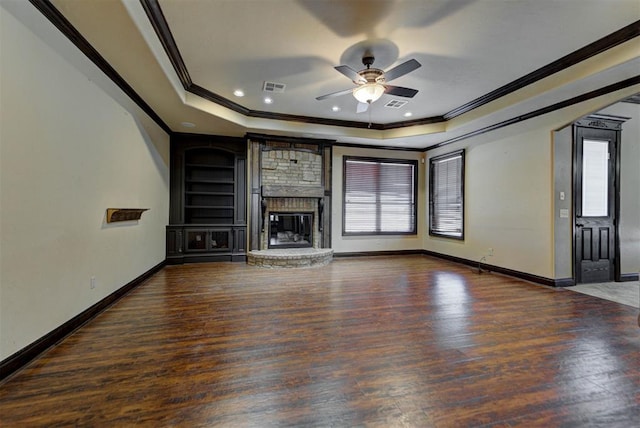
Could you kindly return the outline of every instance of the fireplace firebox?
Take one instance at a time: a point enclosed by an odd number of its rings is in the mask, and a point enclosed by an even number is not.
[[[313,213],[303,213],[271,212],[269,215],[269,235],[268,248],[304,248],[313,246]]]

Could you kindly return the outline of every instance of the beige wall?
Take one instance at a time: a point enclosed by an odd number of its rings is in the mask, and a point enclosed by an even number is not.
[[[465,240],[461,241],[427,236],[425,240],[425,249],[474,261],[478,261],[489,253],[489,248],[493,248],[493,256],[486,258],[489,264],[549,278],[552,272],[550,252],[550,179],[551,157],[548,131],[537,119],[525,125],[498,131],[428,152],[429,158],[461,148],[465,148]]]
[[[619,226],[621,261],[621,273],[640,273],[640,104],[618,103],[600,111],[598,113],[627,117],[631,118],[623,124],[621,135],[620,194],[620,228]]]
[[[554,220],[554,262],[555,268],[554,279],[570,279],[574,278],[573,271],[573,156],[572,150],[573,140],[573,131],[571,125],[553,133],[554,155],[554,195],[555,199]],[[568,217],[560,217],[560,210],[568,210]],[[560,199],[560,192],[564,192],[564,200]]]
[[[638,85],[575,105],[428,152],[429,158],[462,148],[466,148],[465,183],[465,240],[461,241],[425,236],[424,249],[475,261],[479,261],[492,247],[494,255],[486,259],[489,264],[550,279],[565,278],[566,272],[560,272],[560,276],[556,276],[554,228],[554,217],[559,215],[560,204],[554,196],[554,150],[553,141],[554,131],[563,128],[583,116],[615,102],[640,90]]]
[[[31,6],[20,8],[19,2],[2,2],[0,9],[1,49],[0,86],[0,244],[0,361],[54,329],[164,260],[165,253],[164,228],[168,221],[168,174],[169,137],[139,109]],[[104,221],[107,207],[130,207],[149,208],[140,221],[108,224]],[[96,288],[90,289],[90,277],[96,278]]]
[[[636,92],[640,89],[638,85],[626,89],[447,146],[427,152],[427,158],[464,148],[466,152],[465,163],[465,240],[461,241],[428,236],[428,177],[426,165],[420,163],[419,209],[418,236],[360,237],[342,237],[342,159],[344,155],[407,158],[420,160],[423,155],[418,153],[343,147],[334,147],[333,165],[332,246],[336,253],[422,249],[478,262],[492,248],[494,254],[485,260],[489,264],[550,279],[571,278],[571,267],[557,258],[571,259],[571,243],[562,241],[562,245],[558,245],[560,235],[566,235],[570,219],[559,219],[560,208],[566,208],[571,199],[570,183],[558,183],[559,177],[553,160],[559,155],[553,139],[567,135],[554,131],[563,129],[577,119]],[[623,249],[623,272],[636,272],[640,249],[637,232],[638,228],[638,196],[638,168],[632,166],[637,160],[637,147],[627,140],[637,139],[637,122],[629,122],[625,127],[623,173],[623,199],[621,235],[621,245]],[[566,201],[559,201],[557,193],[560,189],[566,192]]]
[[[412,152],[392,150],[353,148],[336,146],[333,148],[332,171],[332,247],[335,253],[386,251],[415,250],[421,250],[423,237],[426,232],[424,218],[426,214],[425,203],[424,173],[425,169],[421,161],[424,155],[419,152]],[[418,235],[360,236],[342,236],[343,172],[343,156],[355,156],[403,159],[413,159],[418,160]]]

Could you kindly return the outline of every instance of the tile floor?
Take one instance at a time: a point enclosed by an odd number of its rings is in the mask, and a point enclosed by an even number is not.
[[[630,282],[614,282],[608,283],[582,284],[570,287],[566,287],[567,290],[573,291],[616,302],[637,308],[640,308],[640,281],[632,281]]]

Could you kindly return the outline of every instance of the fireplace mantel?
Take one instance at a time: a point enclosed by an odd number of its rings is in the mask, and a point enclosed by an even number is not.
[[[321,198],[325,196],[324,186],[297,186],[275,185],[262,185],[262,198]]]

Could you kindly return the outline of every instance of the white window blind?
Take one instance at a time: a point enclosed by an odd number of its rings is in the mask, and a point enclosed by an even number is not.
[[[430,234],[454,238],[463,239],[464,213],[464,150],[430,159]]]
[[[417,161],[390,160],[363,158],[350,158],[345,158],[344,167],[343,234],[416,234],[416,177]]]
[[[604,217],[608,216],[608,187],[609,179],[608,175],[609,155],[609,141],[603,140],[595,140],[583,139],[583,146],[582,187],[582,217]]]

